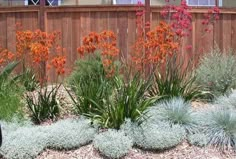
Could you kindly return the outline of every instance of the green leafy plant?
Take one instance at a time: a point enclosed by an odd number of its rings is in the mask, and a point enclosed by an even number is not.
[[[126,121],[124,120],[128,118],[133,122],[142,122],[142,121],[145,117],[145,112],[147,109],[149,107],[155,102],[158,97],[154,96],[156,97],[148,98],[146,95],[146,93],[150,87],[151,81],[152,80],[143,80],[137,73],[131,80],[126,83],[123,78],[115,78],[116,83],[115,88],[112,94],[106,102],[107,106],[107,110],[105,118],[106,118],[105,123],[101,124],[107,127],[109,127],[119,129],[121,125]]]
[[[151,107],[150,108],[148,112],[149,120],[151,120],[155,122],[161,121],[168,122],[172,125],[179,125],[185,129],[187,133],[195,133],[197,130],[198,132],[198,125],[194,118],[195,118],[194,112],[193,112],[191,108],[191,104],[189,102],[185,102],[185,101],[183,98],[179,97],[180,98],[175,97],[175,98],[157,103],[155,106]]]
[[[37,90],[37,94],[34,94],[30,93],[26,94],[26,99],[27,105],[29,109],[32,114],[31,115],[33,121],[38,124],[48,119],[54,120],[59,114],[60,111],[58,102],[57,101],[56,97],[58,90],[61,85],[57,85],[59,86],[52,86],[51,90],[48,90],[48,87],[42,88],[38,91]]]
[[[24,86],[27,91],[33,91],[37,89],[38,87],[39,89],[40,84],[39,86],[39,81],[37,79],[35,74],[33,70],[29,69],[26,69],[22,76],[21,77],[21,82],[22,82]]]
[[[154,80],[151,88],[149,91],[149,95],[152,96],[158,95],[163,97],[160,99],[170,99],[174,97],[177,97],[182,96],[186,101],[193,100],[201,98],[207,94],[207,92],[203,92],[203,89],[198,85],[196,85],[196,78],[191,61],[188,62],[187,67],[181,55],[178,60],[176,54],[172,57],[167,59],[167,61],[163,71],[161,71],[162,67],[159,68],[160,72],[156,71]]]
[[[103,154],[108,157],[113,158],[118,158],[122,157],[127,154],[132,147],[133,144],[131,139],[126,136],[123,132],[115,130],[109,129],[108,131],[104,132],[101,133],[95,136],[94,141],[93,143],[95,148],[97,149]]]
[[[226,53],[222,53],[219,48],[215,47],[217,48],[212,49],[210,53],[205,54],[200,60],[200,64],[196,71],[197,73],[197,82],[206,88],[206,90],[210,91],[215,97],[227,94],[231,91],[232,88],[235,88],[236,76],[236,58],[232,50],[228,50],[228,52]]]
[[[9,120],[11,120],[15,115],[22,116],[22,112],[21,107],[22,103],[21,102],[21,96],[22,92],[20,87],[17,85],[16,81],[18,77],[19,76],[12,76],[12,73],[15,68],[18,64],[18,62],[12,62],[3,68],[3,69],[0,74],[0,115],[0,119]]]
[[[110,81],[106,78],[106,74],[102,64],[101,58],[99,54],[95,54],[93,55],[89,55],[84,58],[77,61],[75,70],[72,73],[68,80],[69,85],[75,93],[76,94],[76,98],[75,98],[71,96],[75,104],[76,112],[85,116],[91,117],[91,114],[94,114],[101,115],[105,109],[103,103],[103,99],[110,95],[112,91],[112,86]],[[68,91],[69,95],[71,95],[72,94]]]

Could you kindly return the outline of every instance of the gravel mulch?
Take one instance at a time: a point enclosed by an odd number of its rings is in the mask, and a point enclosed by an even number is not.
[[[141,149],[132,149],[127,156],[123,157],[123,159],[236,159],[236,154],[231,152],[219,152],[219,151],[212,148],[201,148],[194,146],[190,146],[187,142],[183,142],[183,143],[172,149],[164,151],[158,152],[139,150]],[[108,158],[101,155],[95,150],[91,144],[90,145],[84,146],[78,149],[70,151],[63,151],[47,150],[40,155],[39,155],[37,159],[106,159]]]

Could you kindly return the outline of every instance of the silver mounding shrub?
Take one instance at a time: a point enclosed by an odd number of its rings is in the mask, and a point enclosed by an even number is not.
[[[135,141],[137,146],[145,149],[152,150],[163,150],[168,149],[174,147],[180,143],[185,137],[185,130],[181,127],[178,125],[172,125],[172,127],[169,123],[165,123],[161,122],[157,124],[148,123],[144,123],[141,125],[141,129],[138,130],[140,131],[135,132]]]
[[[200,64],[196,71],[197,75],[197,82],[201,85],[203,86],[215,96],[218,96],[226,94],[230,92],[232,88],[235,88],[236,78],[236,58],[232,50],[230,50],[226,53],[222,53],[219,48],[213,48],[211,52],[204,55],[200,60]]]
[[[34,158],[46,148],[47,142],[47,137],[45,133],[43,131],[41,127],[21,127],[14,131],[8,132],[7,133],[3,131],[3,143],[1,149],[1,153],[5,158],[10,159],[29,159]]]
[[[96,128],[91,127],[90,121],[82,118],[80,119],[68,119],[60,121],[51,125],[45,126],[34,126],[29,124],[25,125],[20,124],[16,123],[9,123],[3,122],[2,128],[3,138],[3,142],[2,146],[0,150],[1,155],[8,159],[28,159],[35,158],[39,154],[46,148],[59,149],[72,149],[77,148],[88,143],[92,141],[97,131]]]
[[[193,145],[200,147],[204,147],[207,146],[208,140],[207,136],[205,134],[201,133],[195,133],[197,134],[192,134],[188,135],[187,139],[190,144]]]
[[[221,150],[228,150],[233,148],[234,150],[236,147],[236,111],[231,109],[226,109],[221,107],[219,108],[219,107],[214,109],[206,111],[205,113],[205,117],[203,118],[201,123],[204,128],[204,134],[206,134],[209,139],[208,145],[209,144]]]
[[[108,131],[101,133],[95,136],[94,141],[93,143],[95,148],[98,150],[104,155],[111,158],[119,158],[127,154],[132,147],[133,144],[131,139],[124,134],[124,132],[111,129],[108,130]]]
[[[56,123],[51,126],[47,133],[49,137],[48,138],[48,147],[55,149],[71,149],[78,148],[82,146],[87,144],[92,141],[97,131],[95,128],[91,127],[91,121],[86,119],[65,119],[67,120],[62,120]]]
[[[161,121],[168,122],[172,125],[179,125],[185,129],[187,133],[194,133],[198,130],[198,126],[194,118],[195,118],[195,114],[192,110],[191,108],[191,104],[189,102],[185,102],[185,101],[183,98],[179,97],[173,97],[175,98],[158,103],[154,106],[149,109],[147,114],[150,118],[148,120],[155,122]]]

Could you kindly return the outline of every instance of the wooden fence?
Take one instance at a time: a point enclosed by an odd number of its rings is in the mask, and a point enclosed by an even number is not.
[[[134,43],[136,38],[136,10],[135,6],[66,6],[55,7],[29,6],[27,7],[18,7],[0,8],[0,45],[14,52],[16,50],[15,46],[16,42],[15,33],[16,35],[16,23],[21,23],[24,29],[34,30],[39,28],[48,32],[59,31],[62,33],[61,45],[66,48],[67,52],[66,55],[67,61],[66,68],[72,68],[75,61],[78,57],[78,54],[76,50],[81,44],[82,37],[86,35],[91,31],[113,30],[117,35],[118,41],[118,46],[120,49],[123,56],[127,58],[132,50],[131,47]],[[218,44],[221,49],[226,48],[231,48],[236,49],[236,9],[221,9],[220,20],[210,27],[214,30],[208,34],[204,32],[204,27],[202,24],[203,14],[207,12],[207,8],[195,8],[191,11],[193,16],[192,25],[192,33],[188,38],[184,39],[184,46],[192,45],[192,51],[187,53],[186,54],[187,59],[196,58],[200,56],[203,52],[208,51],[212,48],[214,44]],[[150,7],[149,13],[146,19],[151,21],[151,28],[154,28],[158,24],[161,19],[160,13],[161,9],[160,7]],[[49,73],[50,77],[54,78],[53,74]]]

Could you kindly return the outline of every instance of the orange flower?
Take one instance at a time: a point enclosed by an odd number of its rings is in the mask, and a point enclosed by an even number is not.
[[[82,56],[84,56],[85,53],[90,54],[88,53],[93,53],[97,50],[100,50],[103,62],[103,65],[108,75],[110,76],[112,71],[113,73],[114,71],[114,62],[117,58],[119,54],[119,50],[116,46],[116,38],[115,34],[111,31],[104,31],[100,33],[93,32],[89,33],[89,35],[83,38],[83,44],[81,47],[77,48],[78,53]]]

